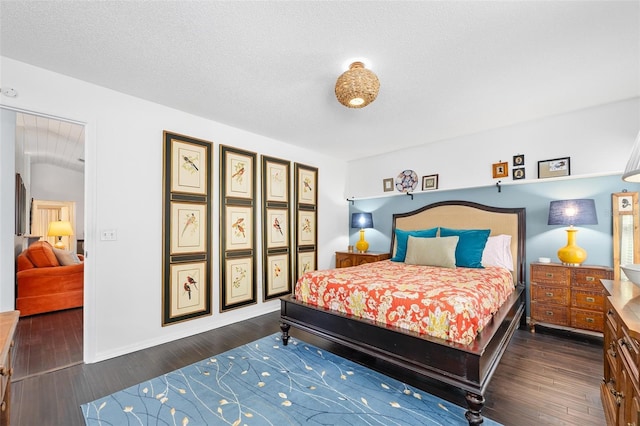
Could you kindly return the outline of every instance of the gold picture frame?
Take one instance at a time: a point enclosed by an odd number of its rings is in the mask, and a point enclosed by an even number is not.
[[[211,244],[209,236],[211,228],[211,169],[212,159],[211,142],[205,141],[174,133],[164,130],[163,135],[163,224],[162,315],[162,326],[165,326],[211,314]]]
[[[501,178],[508,177],[509,173],[508,172],[508,163],[506,162],[500,162],[492,164],[492,177],[495,178]]]
[[[292,244],[290,212],[291,180],[290,172],[291,168],[291,162],[286,160],[262,155],[262,195],[263,203],[262,216],[263,280],[263,300],[266,301],[291,292],[292,279],[291,262]]]
[[[251,304],[257,303],[256,292],[257,287],[255,273],[256,269],[256,192],[256,153],[228,146],[220,145],[220,152],[220,296],[220,312]]]

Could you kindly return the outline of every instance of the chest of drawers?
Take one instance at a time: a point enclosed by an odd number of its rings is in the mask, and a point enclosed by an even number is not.
[[[570,266],[553,263],[531,263],[530,268],[530,284],[531,318],[530,325],[533,331],[537,323],[541,323],[594,331],[602,332],[604,328],[604,317],[605,293],[600,279],[612,279],[612,269],[604,266]]]
[[[367,263],[375,262],[388,259],[390,258],[390,253],[386,253],[368,252],[364,253],[350,252],[336,252],[336,268],[341,268],[355,266]]]

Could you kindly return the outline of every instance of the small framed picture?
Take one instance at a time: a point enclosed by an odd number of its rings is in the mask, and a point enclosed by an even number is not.
[[[513,167],[515,167],[524,166],[525,162],[525,158],[524,154],[520,154],[518,155],[514,155],[513,158]]]
[[[508,175],[508,163],[506,162],[501,162],[497,163],[492,164],[492,174],[493,178],[498,178],[507,177]]]
[[[525,179],[525,169],[524,167],[520,167],[518,168],[513,168],[512,172],[513,178],[513,180],[518,180]]]
[[[563,157],[554,159],[539,161],[538,164],[538,178],[550,178],[555,177],[570,176],[570,157]]]
[[[394,179],[392,178],[385,178],[387,179],[383,179],[383,191],[386,192],[390,192],[394,190]]]
[[[434,174],[432,175],[423,176],[422,179],[422,189],[423,191],[430,190],[434,190],[438,188],[438,174]]]

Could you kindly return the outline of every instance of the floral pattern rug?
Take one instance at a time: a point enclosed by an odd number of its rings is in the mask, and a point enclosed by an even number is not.
[[[286,347],[277,333],[112,394],[81,406],[87,425],[351,425],[466,425],[465,409],[355,363],[293,338]],[[498,424],[485,418],[484,425],[493,426]]]

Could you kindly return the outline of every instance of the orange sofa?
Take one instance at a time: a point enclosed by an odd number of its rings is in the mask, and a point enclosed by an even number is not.
[[[16,258],[16,309],[20,311],[20,317],[83,306],[84,272],[83,256],[79,255],[76,261],[69,252],[57,251],[59,257],[66,266],[62,265],[50,243],[43,241],[38,241],[32,244]],[[79,259],[80,263],[74,263]]]

